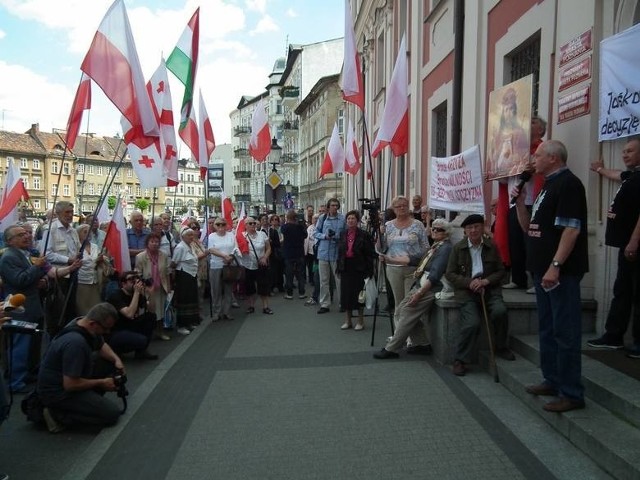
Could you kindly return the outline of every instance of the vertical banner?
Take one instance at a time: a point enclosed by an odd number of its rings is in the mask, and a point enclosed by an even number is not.
[[[640,25],[640,23],[626,30],[601,42],[599,112],[599,141],[609,140],[634,135],[640,133],[640,88],[637,81],[640,76]]]
[[[483,181],[479,145],[474,146],[458,155],[447,157],[431,157],[429,204],[430,208],[437,209],[478,212],[484,213]]]
[[[524,170],[529,162],[530,154],[530,140],[532,88],[533,75],[530,75],[490,92],[488,116],[486,166],[485,171],[487,180],[517,175]]]

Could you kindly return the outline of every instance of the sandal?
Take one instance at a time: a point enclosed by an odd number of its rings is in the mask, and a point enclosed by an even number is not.
[[[267,307],[268,308],[264,308],[263,311],[264,314],[273,315],[274,313],[272,309],[271,311],[271,309]]]
[[[250,314],[255,312],[255,308],[252,306],[251,306],[247,308],[246,311],[247,314]]]

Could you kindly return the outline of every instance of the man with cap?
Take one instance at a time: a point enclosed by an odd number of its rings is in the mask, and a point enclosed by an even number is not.
[[[490,238],[484,236],[484,217],[477,214],[471,214],[461,223],[466,237],[454,245],[449,259],[445,276],[455,289],[455,300],[460,303],[460,331],[453,364],[453,373],[458,376],[464,376],[470,363],[483,313],[482,301],[483,297],[492,326],[494,338],[493,344],[497,355],[506,360],[515,360],[515,355],[508,349],[508,320],[506,307],[503,301],[501,285],[504,274],[504,267],[498,251]]]

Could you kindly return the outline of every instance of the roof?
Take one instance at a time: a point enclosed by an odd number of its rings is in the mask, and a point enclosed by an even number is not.
[[[319,95],[323,91],[329,86],[334,83],[337,83],[340,75],[338,72],[338,74],[334,74],[320,78],[312,88],[308,95],[301,101],[294,111],[295,115],[301,115]]]
[[[8,153],[20,153],[34,155],[40,155],[45,156],[48,152],[36,140],[26,133],[19,133],[4,131],[0,131],[0,151],[4,151]]]

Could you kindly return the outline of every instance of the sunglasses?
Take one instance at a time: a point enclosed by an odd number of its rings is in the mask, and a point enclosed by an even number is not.
[[[446,232],[446,230],[442,228],[437,227],[433,227],[432,226],[431,231],[435,232],[442,233]]]
[[[226,226],[226,223],[215,223],[215,226]]]
[[[247,222],[247,225],[256,225],[256,222]]]

